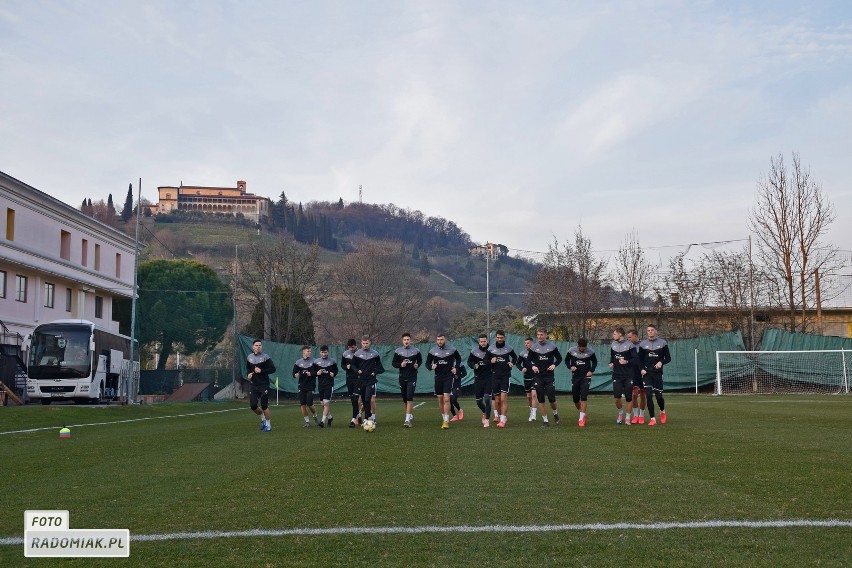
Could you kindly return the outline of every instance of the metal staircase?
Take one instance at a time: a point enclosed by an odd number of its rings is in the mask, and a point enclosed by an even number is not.
[[[27,371],[22,352],[23,337],[19,333],[11,331],[1,319],[0,322],[0,382],[15,396],[8,396],[10,400],[26,401],[26,385]],[[7,397],[3,396],[3,404],[7,402]]]

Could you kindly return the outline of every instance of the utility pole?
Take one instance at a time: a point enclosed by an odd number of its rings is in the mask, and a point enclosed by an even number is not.
[[[486,332],[490,339],[490,327],[491,329],[490,320],[490,267],[489,263],[490,257],[491,246],[490,242],[486,244],[486,305],[487,327]]]
[[[233,323],[233,333],[234,347],[232,377],[232,381],[234,385],[234,393],[236,398],[237,363],[238,347],[237,320],[237,295],[238,281],[239,261],[238,256],[239,244],[235,244],[234,278],[233,293],[233,314],[234,318]]]
[[[819,269],[814,269],[815,286],[816,302],[817,330],[821,336],[823,333],[823,324],[821,304],[821,293],[820,280]]]
[[[750,298],[750,343],[751,341],[750,350],[756,350],[755,339],[755,324],[754,305],[755,301],[754,286],[753,264],[752,253],[752,239],[750,234],[748,239],[749,245],[749,276]]]
[[[138,398],[139,384],[139,374],[141,367],[141,359],[136,344],[136,315],[138,291],[138,283],[137,278],[138,270],[139,248],[139,236],[141,209],[141,178],[139,178],[139,183],[137,189],[136,223],[135,232],[134,265],[131,312],[131,337],[130,348],[131,376],[129,382],[127,396],[127,402],[131,404],[136,403]],[[139,364],[134,364],[138,356],[140,360]]]

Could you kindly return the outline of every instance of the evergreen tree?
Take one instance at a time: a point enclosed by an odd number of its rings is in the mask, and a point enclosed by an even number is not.
[[[126,222],[130,219],[133,214],[134,205],[133,204],[133,193],[132,184],[129,184],[129,186],[127,194],[121,214],[121,220]]]
[[[271,317],[271,335],[269,339],[273,341],[283,343],[306,344],[314,344],[314,333],[313,314],[304,297],[280,286],[275,286],[272,292]],[[250,321],[243,331],[243,335],[258,337],[264,337],[264,302],[258,302],[252,312]]]
[[[113,220],[116,215],[116,210],[114,206],[112,194],[108,194],[107,206],[107,210],[109,218]]]

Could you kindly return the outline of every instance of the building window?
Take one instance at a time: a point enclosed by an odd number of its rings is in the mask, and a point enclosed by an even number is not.
[[[87,239],[82,239],[81,246],[81,263],[85,268],[88,264],[88,243]]]
[[[100,269],[100,252],[101,247],[99,244],[95,244],[95,248],[94,269],[97,271],[101,270]]]
[[[44,307],[50,308],[54,308],[55,286],[53,283],[45,283],[44,293],[45,295],[45,300]]]
[[[16,301],[23,302],[27,302],[27,285],[28,277],[20,275],[16,275]]]
[[[6,240],[10,241],[14,241],[15,223],[15,210],[7,207],[6,218]]]
[[[63,260],[70,261],[71,240],[71,236],[69,232],[62,230],[61,231],[60,256]]]
[[[5,298],[6,296],[6,272],[4,271],[0,271],[0,298]]]
[[[95,296],[95,318],[103,318],[103,298],[99,296]]]
[[[67,312],[71,312],[72,310],[72,289],[70,288],[66,288],[65,307],[65,311]]]
[[[120,278],[121,276],[121,255],[120,253],[116,253],[115,258],[115,274],[116,278]]]

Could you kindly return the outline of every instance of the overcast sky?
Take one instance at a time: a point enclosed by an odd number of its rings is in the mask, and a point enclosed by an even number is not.
[[[128,184],[141,177],[143,196],[156,201],[157,185],[231,185],[246,179],[249,191],[275,199],[284,191],[292,201],[355,199],[362,184],[364,202],[391,203],[453,220],[479,242],[494,241],[515,249],[543,251],[553,239],[568,240],[580,222],[597,250],[616,249],[634,227],[643,246],[655,246],[747,238],[747,212],[773,155],[797,152],[838,209],[829,240],[844,250],[852,247],[852,4],[848,2],[668,2],[338,1],[52,2],[3,0],[0,9],[0,170],[76,207],[86,197],[124,202]]]

